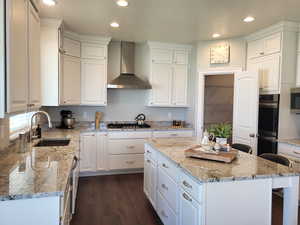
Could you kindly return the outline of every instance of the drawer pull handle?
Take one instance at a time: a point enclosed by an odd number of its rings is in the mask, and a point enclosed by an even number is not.
[[[149,163],[152,161],[148,160],[146,161]]]
[[[134,146],[127,146],[128,149],[134,149],[136,147]]]
[[[300,152],[294,151],[292,152],[298,155],[300,155]]]
[[[165,168],[170,168],[164,163],[161,165]]]
[[[148,149],[147,152],[148,154],[152,154],[151,153]]]
[[[192,184],[191,186],[188,182],[184,181],[183,180],[183,185],[187,187],[188,188],[192,188]]]
[[[126,161],[127,164],[134,164],[136,162],[134,161]]]
[[[161,212],[161,215],[166,218],[168,218],[168,217],[164,211],[163,209]]]
[[[183,193],[182,196],[188,201],[192,202],[192,199],[185,193]]]
[[[178,136],[178,134],[171,134],[171,136]]]
[[[162,186],[162,188],[168,191],[168,187],[164,184],[160,185]]]

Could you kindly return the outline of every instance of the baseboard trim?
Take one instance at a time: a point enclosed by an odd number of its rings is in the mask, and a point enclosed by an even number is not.
[[[111,175],[129,174],[142,173],[144,172],[144,169],[128,169],[124,170],[119,170],[103,171],[87,172],[80,172],[79,176],[82,177],[98,176]]]

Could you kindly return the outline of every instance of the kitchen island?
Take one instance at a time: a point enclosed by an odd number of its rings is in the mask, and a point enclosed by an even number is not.
[[[278,188],[283,188],[284,192],[284,208],[283,225],[296,225],[298,218],[298,199],[299,173],[290,168],[263,159],[256,156],[240,152],[237,158],[232,163],[228,164],[211,161],[190,158],[186,158],[184,154],[184,150],[198,143],[195,138],[163,138],[161,139],[151,139],[145,146],[145,164],[144,191],[150,201],[165,225],[218,225],[222,224],[239,225],[251,225],[255,224],[266,225],[271,225],[272,195],[272,190]]]

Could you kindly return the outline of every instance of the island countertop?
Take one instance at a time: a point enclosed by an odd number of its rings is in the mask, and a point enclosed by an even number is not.
[[[74,157],[79,148],[80,130],[62,130],[54,129],[43,133],[43,138],[66,138],[70,139],[70,144],[67,146],[55,147],[33,147],[37,140],[34,143],[26,145],[28,150],[24,153],[18,153],[18,144],[9,147],[6,151],[0,152],[0,201],[43,197],[63,195],[65,191],[71,170]]]
[[[269,178],[287,176],[299,176],[300,172],[288,167],[262,159],[262,158],[239,151],[238,156],[233,162],[228,164],[219,162],[198,159],[190,158],[186,158],[183,151],[194,145],[198,144],[196,138],[161,138],[159,139],[152,139],[148,141],[148,144],[174,162],[180,167],[201,182],[205,183],[210,182],[230,181],[239,180],[246,180],[264,178]]]

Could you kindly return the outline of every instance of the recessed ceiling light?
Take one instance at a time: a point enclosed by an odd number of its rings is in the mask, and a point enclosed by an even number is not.
[[[255,19],[254,17],[250,16],[249,16],[245,18],[244,19],[243,21],[247,23],[253,22]]]
[[[213,38],[217,38],[221,36],[220,34],[216,33],[212,35]]]
[[[125,0],[118,0],[117,3],[119,6],[123,7],[127,7],[128,6],[128,2]]]
[[[56,5],[56,1],[54,0],[43,0],[43,3],[49,6],[53,6]]]
[[[112,22],[110,25],[111,27],[118,28],[119,26],[120,25],[116,22]]]

